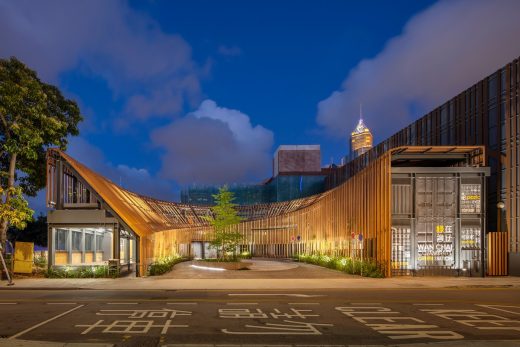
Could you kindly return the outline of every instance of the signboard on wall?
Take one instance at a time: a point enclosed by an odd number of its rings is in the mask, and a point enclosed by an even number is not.
[[[461,184],[460,207],[460,212],[464,214],[477,214],[481,213],[481,184]]]
[[[392,269],[399,269],[404,270],[408,269],[412,267],[411,258],[411,231],[410,227],[406,226],[403,227],[397,226],[391,228],[392,234],[391,233],[392,243]]]
[[[426,232],[418,238],[417,249],[419,266],[420,265],[451,266],[454,262],[454,227],[450,224],[442,225],[444,224],[439,224],[430,232]]]
[[[463,250],[480,250],[481,246],[481,231],[480,227],[471,227],[463,226],[461,229],[461,238],[460,236],[461,248]]]

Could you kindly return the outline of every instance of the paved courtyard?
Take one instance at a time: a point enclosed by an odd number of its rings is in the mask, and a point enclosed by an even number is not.
[[[162,278],[195,279],[212,279],[216,278],[225,279],[308,279],[331,278],[344,278],[357,277],[338,271],[314,265],[296,262],[289,260],[259,259],[249,259],[244,261],[252,264],[248,270],[230,271],[216,271],[212,269],[206,269],[202,268],[205,264],[200,261],[192,261],[180,263],[175,266],[172,271],[162,276]]]

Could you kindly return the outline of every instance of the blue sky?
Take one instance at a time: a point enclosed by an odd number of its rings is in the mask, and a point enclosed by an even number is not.
[[[365,123],[372,129],[377,143],[519,55],[520,43],[516,36],[520,29],[516,15],[520,9],[520,2],[465,0],[441,1],[189,1],[0,1],[0,57],[16,56],[28,64],[46,81],[58,85],[67,96],[77,100],[85,117],[80,137],[71,139],[69,151],[71,155],[125,187],[141,193],[167,199],[177,199],[180,186],[193,183],[212,184],[259,181],[270,176],[273,151],[281,144],[321,144],[323,165],[337,162],[348,152],[348,135],[357,122],[359,103],[363,103]]]

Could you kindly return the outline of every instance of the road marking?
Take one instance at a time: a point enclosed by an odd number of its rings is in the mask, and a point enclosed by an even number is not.
[[[8,338],[9,339],[15,339],[25,334],[42,326],[48,323],[64,316],[84,306],[85,305],[80,305],[60,314],[53,317],[49,319],[35,325],[16,334]]]
[[[48,303],[45,304],[49,305],[75,305],[78,303],[72,302],[52,302]]]
[[[520,306],[516,306],[500,305],[476,305],[478,306],[487,308],[513,314],[516,315],[520,315]],[[516,309],[516,311],[514,311],[503,309],[506,308],[510,309],[511,308]]]
[[[400,316],[403,314],[390,308],[375,305],[371,307],[351,306],[339,307],[335,307],[336,310],[369,328],[394,340],[415,339],[451,340],[464,339],[464,336],[453,331],[437,330],[442,328],[436,325],[429,324],[425,321],[411,316]]]
[[[227,305],[258,305],[258,303],[242,302],[239,302],[235,303],[227,303]]]
[[[18,303],[12,302],[1,302],[0,305],[15,305]]]
[[[312,297],[322,297],[326,295],[317,295],[297,294],[284,294],[264,293],[259,293],[255,294],[245,293],[240,293],[238,294],[227,294],[230,296],[280,296],[299,297],[309,298]]]
[[[105,304],[109,305],[136,305],[139,303],[135,302],[110,302]]]
[[[304,302],[297,302],[293,303],[287,303],[290,305],[320,305],[320,303]]]
[[[172,305],[196,305],[199,303],[193,302],[168,302],[165,304]]]
[[[333,327],[333,324],[304,322],[287,320],[283,320],[284,323],[290,323],[288,324],[266,322],[265,325],[254,325],[246,324],[245,327],[255,329],[261,329],[256,331],[231,331],[227,329],[221,329],[222,332],[226,334],[241,335],[322,335],[322,332],[317,329],[316,326],[322,326]],[[267,330],[273,330],[271,331],[265,331]]]
[[[374,303],[358,302],[354,302],[350,304],[355,305],[381,305],[381,303]]]

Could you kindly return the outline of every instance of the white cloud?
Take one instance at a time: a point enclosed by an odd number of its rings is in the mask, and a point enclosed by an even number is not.
[[[401,35],[389,40],[383,50],[373,58],[364,60],[349,72],[340,89],[318,104],[317,122],[332,134],[339,136],[347,136],[354,127],[358,117],[359,104],[363,103],[365,123],[371,128],[380,139],[385,138],[420,116],[449,99],[520,55],[520,41],[517,36],[520,31],[520,1],[510,0],[493,1],[479,0],[460,0],[458,1],[441,1],[411,18],[405,26]]]
[[[161,173],[164,177],[173,179],[182,184],[192,183],[207,184],[217,184],[243,182],[260,179],[268,175],[271,164],[271,150],[273,143],[273,132],[259,125],[253,126],[248,115],[236,110],[220,107],[213,100],[204,100],[198,109],[184,117],[152,133],[152,141],[164,150]]]
[[[143,195],[166,200],[173,200],[175,196],[172,184],[166,180],[151,174],[146,168],[137,168],[122,164],[114,164],[107,160],[100,149],[87,141],[79,137],[75,137],[70,140],[67,153],[71,156],[94,171],[104,176],[116,184],[120,185],[124,188]]]
[[[54,83],[58,83],[60,74],[81,67],[82,72],[103,78],[113,92],[115,98],[128,101],[121,111],[125,112],[129,122],[154,117],[160,117],[180,113],[185,102],[198,104],[200,91],[199,78],[205,72],[192,59],[190,46],[180,35],[163,32],[156,21],[143,14],[132,10],[125,1],[106,1],[102,0],[72,1],[63,0],[35,1],[20,0],[16,1],[0,0],[0,57],[16,56],[38,72],[44,80]]]

